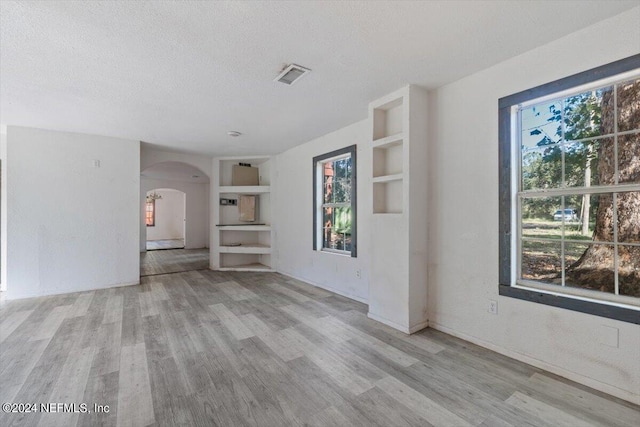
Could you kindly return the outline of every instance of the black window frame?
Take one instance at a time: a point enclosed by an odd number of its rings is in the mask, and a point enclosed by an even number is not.
[[[511,131],[512,107],[527,101],[610,77],[640,68],[640,54],[632,56],[517,93],[498,99],[499,133],[499,295],[566,309],[640,325],[640,310],[622,307],[601,302],[587,301],[573,297],[511,286],[512,267],[511,251],[512,233],[516,231],[511,229],[513,209],[512,178],[512,169],[513,165]]]
[[[322,251],[318,244],[318,196],[318,175],[317,173],[318,163],[322,163],[326,160],[343,155],[349,154],[352,160],[351,209],[352,214],[351,225],[351,237],[352,241],[350,255],[353,259],[357,257],[357,155],[357,145],[353,145],[317,156],[313,157],[313,166],[312,170],[313,182],[313,251]],[[325,251],[328,253],[336,253],[331,251]],[[346,254],[350,251],[342,251]]]

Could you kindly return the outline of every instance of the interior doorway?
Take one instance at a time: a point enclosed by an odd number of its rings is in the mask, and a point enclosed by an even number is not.
[[[166,188],[159,188],[147,191],[145,202],[145,222],[147,234],[146,247],[147,251],[157,250],[182,249],[186,246],[186,193],[178,190]]]
[[[150,165],[141,171],[140,211],[141,215],[140,227],[140,276],[169,274],[187,271],[205,269],[209,267],[209,176],[193,165],[176,161],[166,161]]]

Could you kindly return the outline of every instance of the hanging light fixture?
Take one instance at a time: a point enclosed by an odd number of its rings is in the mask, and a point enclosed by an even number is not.
[[[146,196],[146,202],[151,202],[160,199],[162,199],[162,195],[158,194],[154,189],[154,191]]]

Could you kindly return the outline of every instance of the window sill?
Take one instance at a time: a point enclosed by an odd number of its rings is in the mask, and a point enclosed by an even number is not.
[[[632,308],[623,307],[602,302],[586,301],[586,300],[541,290],[532,290],[519,287],[504,285],[499,285],[499,295],[566,309],[635,324],[640,324],[640,310]]]
[[[332,249],[323,248],[319,251],[322,253],[327,253],[329,254],[342,256],[352,258],[351,251],[336,250]]]

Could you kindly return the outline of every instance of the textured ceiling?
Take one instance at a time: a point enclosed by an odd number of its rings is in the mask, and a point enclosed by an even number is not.
[[[125,1],[57,2],[1,2],[0,16],[0,119],[1,123],[113,136],[144,141],[163,148],[212,155],[277,153],[366,117],[368,102],[410,82],[432,89],[470,74],[640,4],[636,1],[608,1],[505,2],[501,1],[355,2],[148,2]],[[311,68],[312,72],[291,87],[272,81],[283,65],[292,62]],[[227,130],[240,130],[244,135],[239,138],[227,137]]]

